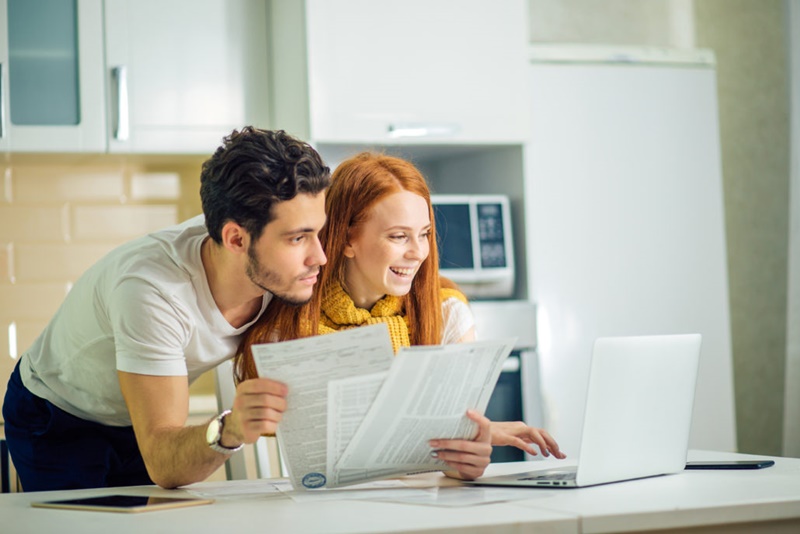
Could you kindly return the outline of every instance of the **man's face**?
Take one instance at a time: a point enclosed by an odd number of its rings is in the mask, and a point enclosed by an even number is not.
[[[247,275],[251,282],[262,289],[270,292],[280,299],[291,304],[300,305],[310,300],[320,267],[327,261],[318,238],[318,234],[325,222],[325,193],[314,195],[301,193],[291,200],[281,202],[273,206],[274,219],[268,223],[258,241],[251,242],[248,251]]]

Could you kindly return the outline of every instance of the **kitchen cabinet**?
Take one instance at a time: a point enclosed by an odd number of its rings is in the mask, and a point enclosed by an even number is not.
[[[0,0],[0,116],[0,148],[4,151],[37,152],[99,152],[105,150],[105,124],[103,63],[102,0],[42,0],[38,2],[27,0]]]
[[[209,154],[219,145],[223,136],[246,124],[268,127],[269,111],[267,75],[267,0],[93,0],[0,0],[0,150],[7,152],[80,152]]]
[[[108,89],[108,151],[114,153],[211,153],[220,143],[223,136],[245,125],[268,126],[269,112],[267,77],[267,2],[260,0],[105,0],[106,85]]]
[[[527,3],[523,0],[403,0],[273,0],[270,22],[274,125],[316,143],[373,144],[520,144],[527,138],[526,103]]]

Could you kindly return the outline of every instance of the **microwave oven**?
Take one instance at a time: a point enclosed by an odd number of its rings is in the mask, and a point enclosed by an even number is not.
[[[509,197],[502,195],[431,195],[434,213],[439,257],[440,274],[457,283],[469,298],[503,298],[513,296],[515,277],[513,241]]]

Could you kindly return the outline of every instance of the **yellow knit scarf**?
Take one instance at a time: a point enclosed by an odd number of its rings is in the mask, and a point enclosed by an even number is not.
[[[387,295],[381,299],[369,310],[356,307],[352,299],[338,282],[332,285],[323,296],[321,304],[321,312],[319,328],[319,333],[324,334],[361,326],[383,323],[387,325],[395,354],[402,346],[410,346],[409,324],[400,298],[395,296]],[[457,290],[444,288],[440,291],[443,299],[454,297],[466,302],[466,298]]]

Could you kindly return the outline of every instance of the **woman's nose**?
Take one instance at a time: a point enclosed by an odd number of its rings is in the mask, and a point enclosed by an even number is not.
[[[408,243],[409,243],[408,249],[406,254],[409,258],[421,261],[427,257],[427,240],[423,243],[420,239],[416,238],[411,238]]]

